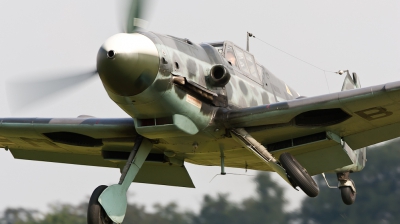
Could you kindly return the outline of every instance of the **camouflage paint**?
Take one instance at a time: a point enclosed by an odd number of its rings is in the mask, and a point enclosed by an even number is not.
[[[172,74],[184,77],[188,80],[198,84],[218,94],[227,96],[228,100],[228,108],[242,108],[267,104],[276,102],[278,98],[280,101],[292,99],[298,97],[297,93],[293,90],[293,95],[289,95],[287,85],[277,78],[263,67],[255,72],[263,72],[259,74],[260,80],[255,81],[249,76],[240,71],[237,67],[230,65],[228,61],[223,57],[223,52],[219,52],[213,47],[207,43],[203,43],[199,45],[191,42],[190,40],[148,32],[139,32],[152,40],[156,46],[159,54],[159,59],[160,63],[159,72],[152,85],[142,92],[133,96],[119,96],[106,89],[112,99],[125,111],[131,116],[136,119],[144,119],[160,117],[167,117],[176,114],[180,114],[186,116],[195,123],[199,130],[202,130],[211,124],[215,113],[218,108],[212,105],[208,105],[203,102],[200,108],[192,107],[192,105],[188,105],[188,95],[172,83],[171,78]],[[222,64],[230,71],[231,78],[228,84],[224,87],[211,87],[206,80],[212,66],[217,64]],[[225,41],[223,45],[232,44],[231,42]]]
[[[148,32],[142,33],[152,40],[158,51],[158,72],[153,82],[148,88],[133,96],[121,96],[107,90],[110,97],[114,101],[133,118],[121,119],[77,118],[64,119],[28,118],[12,118],[0,119],[0,147],[9,148],[16,158],[111,167],[121,167],[122,161],[109,161],[102,158],[102,151],[130,152],[138,129],[136,120],[180,115],[189,119],[199,131],[192,135],[151,139],[153,146],[151,153],[162,154],[167,150],[175,153],[174,160],[185,161],[201,165],[220,165],[220,145],[224,146],[225,166],[262,170],[270,170],[263,162],[246,150],[232,139],[226,129],[234,127],[245,127],[254,138],[265,145],[276,142],[325,131],[335,133],[347,142],[351,147],[356,149],[398,136],[399,124],[400,82],[358,89],[314,97],[297,99],[297,93],[262,66],[256,70],[262,74],[263,82],[251,79],[229,63],[217,49],[206,43],[198,45],[186,40],[158,34]],[[320,109],[339,108],[352,116],[348,119],[336,125],[312,127],[297,127],[293,121],[299,113]],[[228,107],[218,107],[195,99],[171,81],[173,75],[183,76],[189,81],[195,82],[213,92],[222,95],[226,94],[228,101]],[[48,138],[45,133],[64,132],[85,135],[102,141],[103,146],[86,147],[55,142]],[[225,88],[215,88],[208,85],[207,76],[211,67],[216,64],[223,64],[231,74],[231,80]],[[378,119],[368,120],[356,114],[379,106],[392,114]],[[362,160],[358,156],[360,165]],[[309,158],[311,163],[314,158]]]

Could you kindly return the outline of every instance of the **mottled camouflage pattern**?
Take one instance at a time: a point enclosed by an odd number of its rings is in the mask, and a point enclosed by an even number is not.
[[[238,69],[230,65],[218,49],[206,43],[198,45],[186,40],[158,34],[147,32],[143,33],[154,42],[159,53],[160,65],[158,74],[151,86],[139,94],[132,96],[119,96],[108,91],[109,96],[134,119],[106,119],[92,118],[48,119],[22,118],[0,119],[0,146],[11,150],[15,158],[69,163],[113,167],[120,167],[125,162],[106,158],[102,151],[129,152],[134,142],[134,137],[146,128],[158,130],[160,136],[169,132],[162,129],[169,125],[138,127],[140,119],[152,119],[172,116],[178,114],[188,119],[196,128],[197,134],[187,134],[165,137],[152,138],[153,145],[152,154],[161,155],[175,155],[169,158],[161,156],[163,163],[180,164],[184,161],[202,165],[220,165],[220,149],[224,148],[225,166],[261,170],[270,170],[265,164],[231,138],[229,134],[229,127],[244,127],[256,139],[264,145],[326,131],[337,134],[355,149],[399,136],[400,122],[400,97],[399,93],[400,82],[314,97],[298,99],[298,94],[262,66],[262,81],[249,78]],[[186,91],[172,82],[172,76],[182,76],[218,94],[227,96],[228,106],[224,109],[189,96]],[[301,112],[337,108],[348,114],[349,118],[334,124],[311,127],[297,126],[294,120]],[[211,66],[222,63],[232,75],[228,85],[224,88],[210,86],[207,80]],[[49,138],[48,133],[75,133],[101,141],[102,145],[82,146]],[[308,144],[303,150],[320,150],[315,144]],[[305,158],[304,167],[314,163],[315,158]],[[221,46],[226,46],[233,43],[226,41]],[[364,163],[360,155],[358,165]],[[273,156],[278,156],[280,152],[272,152]],[[302,150],[295,153],[302,154]]]
[[[242,72],[236,67],[229,64],[227,60],[223,57],[223,52],[219,52],[207,43],[200,44],[200,45],[190,42],[189,40],[147,32],[143,33],[154,41],[160,54],[160,61],[166,61],[161,64],[159,74],[154,84],[161,94],[154,94],[154,88],[147,91],[153,99],[152,102],[158,101],[158,103],[142,109],[137,103],[131,103],[130,106],[120,104],[125,111],[133,117],[138,118],[168,116],[164,108],[168,107],[176,101],[176,96],[184,100],[184,94],[171,83],[171,74],[185,77],[187,80],[192,81],[217,93],[228,97],[229,108],[243,108],[253,106],[264,105],[296,98],[300,95],[295,91],[263,67],[260,76],[263,81],[259,82],[254,81]],[[212,66],[217,64],[223,64],[230,72],[231,78],[226,87],[212,87],[206,80]],[[129,100],[125,99],[119,99],[111,93],[111,96],[117,103],[121,101],[125,103],[140,98],[147,98],[146,93],[131,97]],[[202,119],[210,119],[216,108],[201,108],[207,117]],[[160,97],[167,97],[172,99],[167,104],[158,106]],[[181,108],[178,104],[170,109]],[[177,110],[172,113],[179,113]],[[225,43],[232,44],[230,42]]]

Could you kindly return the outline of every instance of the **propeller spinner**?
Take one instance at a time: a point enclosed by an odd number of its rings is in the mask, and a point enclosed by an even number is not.
[[[132,96],[142,92],[152,84],[157,75],[159,66],[159,56],[158,51],[154,43],[147,37],[138,33],[129,34],[121,33],[113,36],[108,39],[99,50],[97,58],[97,70],[104,85],[107,89],[120,96]]]

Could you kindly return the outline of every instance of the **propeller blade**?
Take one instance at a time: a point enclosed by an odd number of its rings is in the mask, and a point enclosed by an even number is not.
[[[146,28],[148,22],[143,18],[143,14],[144,14],[142,10],[143,10],[144,2],[143,0],[132,0],[130,5],[129,6],[128,16],[127,21],[127,26],[126,28],[128,33],[132,33],[133,32],[138,28]]]
[[[60,77],[47,79],[41,78],[36,79],[32,80],[14,81],[8,81],[6,85],[6,89],[7,97],[10,108],[11,111],[15,111],[39,101],[52,96],[65,89],[75,86],[88,80],[93,77],[97,74],[96,70],[87,72],[80,73],[73,75],[65,75]]]
[[[124,32],[128,33],[132,33],[140,29],[147,29],[147,28],[149,24],[148,20],[146,19],[148,14],[146,11],[146,9],[151,1],[147,0],[124,0],[126,1],[122,1],[121,5],[122,13],[120,14],[124,14],[124,20],[123,18],[124,23],[123,28],[124,26]]]

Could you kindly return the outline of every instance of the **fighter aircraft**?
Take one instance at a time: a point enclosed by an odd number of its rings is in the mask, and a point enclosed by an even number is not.
[[[98,73],[110,98],[131,117],[124,119],[95,118],[86,116],[75,118],[2,118],[0,124],[0,143],[3,148],[9,149],[15,158],[120,168],[122,172],[120,182],[115,185],[98,187],[92,194],[88,211],[88,223],[122,223],[126,207],[126,191],[132,181],[146,183],[188,187],[194,187],[183,163],[220,166],[223,175],[225,166],[276,172],[291,186],[300,188],[312,198],[318,195],[318,187],[310,176],[327,172],[337,173],[342,196],[345,203],[350,204],[354,202],[356,191],[355,186],[349,177],[349,173],[359,171],[365,166],[365,146],[399,136],[399,82],[365,88],[361,88],[358,76],[347,71],[338,72],[346,75],[342,92],[307,98],[303,97],[270,72],[249,53],[230,41],[196,44],[189,40],[137,29],[133,25],[141,22],[133,9],[126,33],[117,34],[109,38],[100,48],[97,58],[97,70],[91,74]]]

